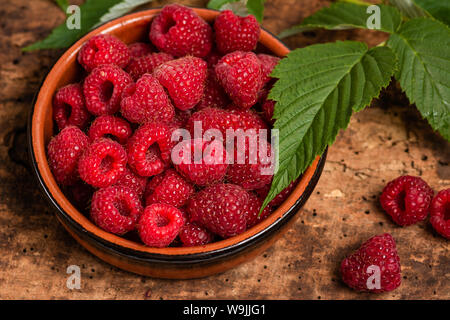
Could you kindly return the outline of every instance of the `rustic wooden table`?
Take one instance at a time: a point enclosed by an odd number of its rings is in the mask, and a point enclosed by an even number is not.
[[[449,242],[435,234],[427,221],[404,229],[395,225],[378,205],[378,196],[386,182],[400,175],[409,174],[421,176],[436,190],[450,187],[450,145],[432,131],[395,85],[391,86],[373,106],[355,115],[346,131],[340,133],[334,145],[330,148],[327,162],[319,184],[294,225],[272,248],[254,260],[225,273],[203,279],[184,281],[161,280],[143,277],[122,271],[99,260],[76,243],[56,220],[50,208],[38,190],[27,162],[25,133],[28,111],[41,80],[47,73],[62,51],[21,52],[21,47],[46,36],[52,28],[63,21],[64,15],[51,0],[2,0],[0,6],[0,272],[0,298],[81,299],[311,299],[450,299],[450,269]],[[338,272],[340,261],[369,236],[389,231],[396,238],[402,265],[403,283],[396,291],[379,295],[355,293],[341,282]],[[264,27],[275,33],[300,22],[304,18],[331,1],[322,0],[267,0]],[[360,40],[375,45],[383,40],[384,35],[375,32],[359,31],[316,31],[286,39],[286,43],[292,48],[303,47],[313,43],[347,39]],[[68,290],[66,268],[71,264],[81,266],[81,290]],[[204,7],[207,1],[179,1],[177,2]],[[170,1],[154,1],[151,6],[160,6]]]

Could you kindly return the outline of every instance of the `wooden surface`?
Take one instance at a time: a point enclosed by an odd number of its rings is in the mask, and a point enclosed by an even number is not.
[[[449,242],[436,235],[427,221],[404,229],[395,225],[378,205],[378,196],[386,182],[402,174],[420,175],[436,190],[450,187],[450,145],[432,131],[412,106],[408,105],[403,94],[393,85],[369,108],[353,116],[348,130],[340,133],[334,145],[330,148],[328,159],[320,182],[296,223],[285,236],[263,255],[248,263],[225,273],[204,279],[181,281],[160,280],[142,277],[116,269],[94,257],[74,241],[56,220],[49,206],[40,193],[27,164],[25,135],[27,114],[40,82],[62,51],[21,52],[20,48],[47,35],[52,28],[63,21],[64,16],[51,0],[2,0],[0,7],[0,281],[0,298],[87,299],[201,299],[205,298],[234,299],[450,299],[450,271]],[[341,260],[370,236],[389,231],[396,239],[402,266],[403,283],[396,291],[379,295],[356,293],[345,286],[340,280],[338,269]],[[329,2],[318,0],[267,0],[264,27],[275,33],[293,25]],[[303,47],[313,43],[347,39],[360,40],[375,45],[385,39],[381,33],[362,31],[315,31],[287,39],[286,43],[292,48]],[[68,290],[66,268],[73,264],[81,266],[81,290]],[[207,1],[177,1],[186,4],[204,6]],[[160,6],[168,1],[154,1],[151,6]]]

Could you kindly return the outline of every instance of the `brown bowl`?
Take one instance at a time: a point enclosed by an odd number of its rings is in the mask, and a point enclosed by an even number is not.
[[[55,208],[57,218],[74,238],[90,252],[107,262],[120,268],[143,275],[162,278],[176,278],[181,279],[202,277],[224,271],[250,259],[269,247],[288,227],[293,221],[295,216],[311,194],[321,174],[325,160],[326,152],[321,157],[317,157],[313,163],[304,173],[295,189],[286,201],[265,220],[240,235],[203,246],[189,247],[151,248],[139,243],[104,231],[95,225],[68,200],[55,181],[48,164],[46,154],[46,145],[54,132],[52,116],[52,97],[58,88],[79,80],[83,70],[78,64],[76,58],[83,43],[92,36],[102,33],[113,34],[126,43],[131,43],[147,39],[150,22],[161,9],[153,9],[125,16],[110,22],[94,30],[78,41],[62,55],[47,76],[36,98],[34,106],[31,111],[28,130],[29,148],[34,173],[45,196]],[[259,46],[264,50],[281,57],[290,51],[283,43],[264,29],[261,33]],[[196,13],[210,23],[220,12],[206,9],[194,9]]]

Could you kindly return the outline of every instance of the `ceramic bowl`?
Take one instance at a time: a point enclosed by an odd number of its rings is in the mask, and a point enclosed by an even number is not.
[[[84,42],[91,37],[98,34],[111,34],[116,36],[127,44],[148,39],[148,31],[151,20],[159,13],[160,9],[153,9],[128,15],[105,24],[92,31],[77,42],[64,53],[51,70],[41,86],[30,114],[28,132],[30,156],[34,173],[45,196],[56,210],[56,217],[70,234],[89,251],[101,259],[115,266],[138,274],[161,278],[176,278],[181,279],[202,277],[225,271],[256,256],[266,249],[290,227],[299,211],[311,194],[321,174],[325,161],[326,153],[316,158],[312,165],[305,171],[295,189],[286,201],[265,220],[240,235],[203,246],[189,247],[150,248],[138,242],[106,232],[96,226],[68,200],[55,181],[48,164],[46,154],[46,146],[54,132],[54,124],[52,118],[52,98],[57,90],[63,86],[80,80],[82,69],[76,61],[77,55]],[[258,49],[282,57],[290,51],[281,41],[267,31],[262,30]],[[210,23],[220,13],[213,10],[193,8],[197,14]]]

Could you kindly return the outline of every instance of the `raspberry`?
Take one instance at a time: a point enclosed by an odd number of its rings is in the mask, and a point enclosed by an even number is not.
[[[213,241],[213,235],[207,230],[201,227],[194,223],[187,222],[180,230],[179,237],[184,247],[200,246],[205,245]]]
[[[249,199],[247,213],[246,212],[247,220],[247,228],[250,228],[254,226],[260,222],[265,219],[272,213],[272,209],[270,206],[266,206],[263,211],[259,214],[262,204],[263,204],[263,200],[261,199],[253,193],[249,193]]]
[[[214,49],[203,59],[207,62],[209,68],[214,68],[214,67],[222,57],[222,55]]]
[[[251,51],[256,48],[260,34],[260,27],[258,22],[252,14],[245,17],[239,17],[229,10],[225,10],[215,19],[214,26],[216,42],[219,51],[225,54],[235,51]]]
[[[126,167],[124,173],[116,183],[115,185],[118,185],[127,187],[134,191],[139,197],[143,196],[147,183],[147,179],[146,177],[142,177],[136,174],[131,170],[127,167]]]
[[[271,55],[265,54],[258,54],[257,56],[259,60],[261,65],[262,85],[264,85],[274,78],[269,77],[271,73],[280,60],[280,58]]]
[[[122,235],[134,229],[137,221],[142,213],[143,209],[139,197],[132,189],[125,186],[121,186],[117,185],[98,190],[94,195],[92,199],[91,212],[91,217],[95,224],[104,230],[118,235]]]
[[[298,179],[292,182],[284,189],[273,199],[269,202],[268,206],[274,207],[278,206],[284,202],[295,188],[301,178],[300,176]],[[271,187],[271,186],[272,185],[268,184],[262,188],[258,189],[254,190],[258,195],[261,198],[266,198]]]
[[[229,181],[235,184],[239,185],[245,189],[249,190],[262,188],[266,185],[271,183],[274,170],[274,160],[270,144],[264,140],[256,139],[256,146],[246,138],[240,146],[239,141],[235,146],[235,156],[234,163],[230,165],[227,176]],[[260,157],[262,153],[264,156]]]
[[[202,98],[196,107],[197,110],[201,110],[208,107],[217,108],[225,108],[230,102],[228,97],[223,89],[220,84],[219,84],[215,75],[214,69],[208,69],[208,74],[205,82],[205,86],[204,93]]]
[[[275,101],[269,99],[265,99],[262,105],[262,109],[263,113],[262,112],[263,117],[266,121],[272,125],[276,122],[275,121],[273,118],[274,111]]]
[[[358,291],[364,291],[378,293],[394,290],[401,285],[401,269],[400,262],[396,247],[395,241],[390,234],[385,234],[374,236],[367,241],[354,253],[342,261],[340,269],[343,281],[352,288]],[[378,289],[376,280],[369,279],[374,273],[375,275],[378,269],[380,273],[380,281]]]
[[[173,169],[169,169],[162,173],[162,178],[158,177],[154,177],[149,183],[148,190],[152,190],[152,193],[146,197],[146,206],[155,203],[165,203],[177,207],[181,207],[185,205],[187,201],[195,191],[193,186],[182,177]]]
[[[254,129],[256,133],[259,133],[261,129],[268,129],[267,125],[263,119],[253,110],[246,110],[240,109],[232,105],[226,109],[231,113],[234,125],[234,130],[241,129],[245,131],[252,129]]]
[[[138,174],[142,176],[151,176],[156,175],[164,171],[170,158],[171,146],[171,139],[169,127],[162,123],[147,123],[137,129],[129,140],[127,145],[128,157],[128,163],[133,170]]]
[[[235,51],[226,55],[219,61],[215,67],[215,70],[218,81],[221,83],[225,90],[236,105],[241,108],[247,109],[253,106],[257,101],[259,91],[262,85],[261,74],[261,68],[260,63],[257,57],[254,53],[250,52]]]
[[[210,142],[200,139],[193,139],[191,140],[185,140],[181,142],[173,149],[172,156],[172,160],[178,172],[184,177],[193,183],[202,186],[210,185],[217,182],[221,181],[225,176],[228,166],[226,162],[227,153],[221,141],[214,141]]]
[[[434,229],[440,234],[447,239],[450,239],[450,189],[446,189],[439,192],[434,198],[431,204],[430,211],[430,217],[431,215],[430,221]]]
[[[201,99],[203,95],[207,70],[207,63],[199,58],[189,56],[170,61],[169,61],[161,65],[154,70],[153,75],[168,91],[169,95],[177,108],[181,110],[186,110],[194,107]]]
[[[110,64],[116,65],[121,68],[126,67],[130,60],[130,53],[127,45],[117,38],[107,34],[102,34],[90,38],[83,46],[78,55],[78,62],[89,72],[101,65]]]
[[[82,211],[83,211],[90,207],[90,205],[95,189],[91,186],[87,184],[80,180],[78,180],[74,185],[70,187],[70,194],[74,204]]]
[[[121,144],[126,144],[127,140],[131,136],[132,132],[131,128],[128,122],[118,117],[113,116],[109,115],[104,115],[96,118],[91,125],[88,132],[88,135],[92,142],[101,138],[110,138],[117,141]]]
[[[59,134],[53,137],[50,141],[47,148],[48,162],[51,170],[57,183],[64,185],[72,185],[77,181],[78,177],[77,167],[80,156],[89,144],[89,139],[78,127],[72,126],[68,126],[62,130]]]
[[[127,85],[133,82],[131,77],[126,72],[114,65],[103,65],[93,70],[85,79],[83,87],[83,90],[86,102],[86,107],[92,114],[97,115],[114,114],[119,110],[122,92]]]
[[[429,207],[433,197],[433,191],[424,180],[418,177],[408,176],[401,176],[390,182],[384,188],[380,199],[381,205],[383,208],[392,218],[398,225],[405,226],[411,225],[423,220],[427,217],[429,211]]]
[[[78,169],[81,179],[92,186],[98,188],[104,188],[115,184],[122,176],[124,174],[127,160],[127,155],[123,147],[118,143],[110,139],[103,138],[93,142],[84,152],[81,156],[78,163]]]
[[[138,223],[137,228],[140,238],[147,246],[154,247],[165,247],[169,246],[178,234],[185,221],[184,215],[180,210],[173,206],[166,204],[156,203],[146,207]]]
[[[154,77],[149,74],[145,74],[138,80],[136,84],[133,83],[126,87],[123,93],[120,111],[125,118],[131,122],[135,123],[154,122],[162,121],[167,122],[173,119],[175,111],[164,89]]]
[[[87,126],[90,116],[86,108],[81,86],[80,84],[70,84],[58,90],[53,99],[53,118],[56,122],[60,130],[68,126],[76,126],[83,130]]]
[[[151,27],[149,36],[152,43],[160,50],[171,54],[175,56],[180,57],[187,55],[193,55],[199,57],[204,57],[210,52],[212,45],[212,30],[210,26],[191,9],[177,4],[164,6],[159,15],[153,21]]]
[[[205,227],[210,231],[224,238],[235,236],[245,231],[247,223],[246,218],[249,198],[248,194],[245,190],[238,186],[230,184],[217,184],[206,188],[198,193],[188,202],[187,211],[190,216],[190,222],[196,222]]]
[[[139,58],[150,54],[154,51],[151,45],[147,43],[139,42],[135,42],[137,43],[130,44],[128,47],[132,61],[137,58]]]
[[[147,73],[151,74],[155,68],[164,63],[172,60],[175,58],[171,55],[163,52],[154,53],[143,56],[135,59],[127,66],[126,70],[135,81],[142,77],[143,75]]]

